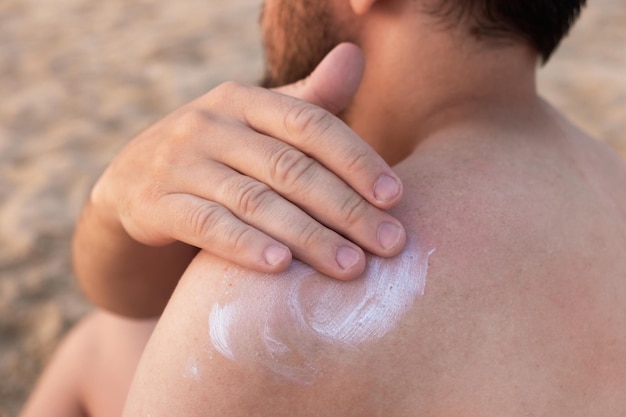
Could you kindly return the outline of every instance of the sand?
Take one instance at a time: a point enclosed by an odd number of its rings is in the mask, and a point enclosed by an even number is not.
[[[109,160],[136,133],[165,114],[227,79],[253,83],[260,73],[261,57],[256,22],[260,0],[133,0],[109,0],[101,2],[82,0],[1,0],[0,5],[0,197],[0,416],[15,416],[48,358],[64,333],[90,309],[73,282],[69,254],[69,243],[75,219],[92,185]],[[626,4],[621,0],[598,0],[588,9],[579,25],[540,77],[540,86],[545,95],[583,128],[608,143],[626,158],[626,56]]]

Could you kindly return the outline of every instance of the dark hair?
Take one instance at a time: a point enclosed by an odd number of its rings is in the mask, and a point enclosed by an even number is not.
[[[465,21],[469,23],[471,32],[477,37],[494,38],[519,37],[525,40],[538,51],[544,62],[548,60],[577,19],[582,8],[586,4],[586,0],[439,0],[436,5],[431,11],[436,14],[457,19],[457,22]]]

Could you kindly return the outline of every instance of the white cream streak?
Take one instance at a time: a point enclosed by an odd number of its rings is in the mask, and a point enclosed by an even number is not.
[[[381,338],[393,328],[412,305],[417,297],[424,294],[429,257],[434,250],[424,253],[412,238],[401,255],[392,259],[370,257],[365,275],[361,278],[348,282],[337,281],[324,276],[300,262],[295,262],[285,273],[267,276],[262,279],[246,281],[246,288],[234,300],[215,304],[212,309],[209,320],[211,341],[217,351],[229,359],[254,366],[259,364],[288,379],[310,383],[319,372],[319,359],[332,349],[338,348],[352,350],[367,342]]]

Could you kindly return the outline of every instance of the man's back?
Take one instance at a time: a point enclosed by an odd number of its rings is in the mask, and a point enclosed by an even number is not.
[[[281,279],[245,271],[203,253],[189,267],[161,320],[141,362],[125,415],[150,415],[395,416],[524,416],[528,415],[575,416],[619,416],[626,408],[626,273],[626,197],[621,189],[626,181],[625,165],[600,145],[570,127],[549,109],[515,115],[493,109],[471,115],[465,125],[457,124],[423,141],[412,155],[396,167],[406,186],[405,199],[396,212],[417,244],[406,249],[414,252],[415,266],[410,277],[422,280],[422,261],[429,261],[423,296],[418,292],[408,310],[381,339],[372,338],[355,347],[304,338],[306,356],[312,357],[304,369],[314,368],[301,382],[279,371],[295,364],[281,362],[282,355],[265,355],[268,345],[280,351],[280,337],[288,337],[295,327],[279,314],[272,329],[254,324],[266,311],[267,297],[277,295],[269,284]],[[212,314],[241,297],[259,315],[249,314],[229,338],[251,342],[244,358],[220,348]],[[324,293],[319,302],[327,307],[333,304],[323,286],[304,287],[300,290],[309,301]],[[225,309],[220,322],[237,322],[236,311]],[[390,270],[397,260],[384,261],[376,279]],[[263,350],[253,342],[256,328],[265,339]],[[396,272],[398,283],[405,278]]]
[[[447,144],[433,141],[433,154],[425,160],[417,154],[413,162],[418,174],[412,177],[417,192],[411,195],[427,210],[417,213],[429,239],[436,242],[437,252],[433,255],[427,297],[432,304],[419,332],[427,337],[413,340],[433,352],[425,361],[431,371],[426,384],[440,387],[440,391],[429,398],[445,398],[442,416],[448,415],[538,415],[621,415],[626,406],[626,260],[622,251],[626,246],[626,197],[623,192],[626,170],[616,156],[555,117],[560,123],[528,119],[507,131],[488,130],[474,138],[458,136]],[[437,186],[432,188],[416,185],[434,176]],[[419,368],[420,378],[426,377],[423,366]]]

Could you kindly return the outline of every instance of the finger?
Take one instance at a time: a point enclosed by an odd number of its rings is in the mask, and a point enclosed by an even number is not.
[[[321,107],[331,113],[336,114],[343,110],[351,103],[361,82],[365,67],[364,57],[360,49],[356,45],[349,43],[342,43],[336,47],[326,56],[309,77],[296,83],[275,89],[275,91],[303,100],[311,104]],[[372,204],[389,202],[381,207],[388,208],[398,202],[402,191],[401,182],[382,159],[368,146],[362,146],[357,149],[348,149],[348,155],[341,156],[346,158],[365,156],[364,165],[371,170],[375,170],[382,164],[384,172],[376,176],[374,194],[375,201],[369,200]],[[297,131],[303,130],[300,125],[310,124],[310,120],[319,120],[323,132],[325,119],[331,119],[318,112],[312,114],[300,114],[300,122],[296,121],[295,125]],[[326,154],[326,149],[322,150],[318,146],[313,150]],[[341,146],[331,138],[335,147],[341,150]],[[314,155],[310,149],[302,149],[309,154]]]
[[[362,52],[355,44],[343,43],[333,49],[307,78],[292,84],[275,89],[274,91],[300,99],[321,107],[334,114],[338,113],[346,108],[352,100],[358,89],[364,72],[365,64]]]
[[[237,171],[228,170],[239,178],[241,173],[258,180],[253,183],[266,188],[254,188],[253,193],[267,191],[262,197],[267,197],[263,202],[274,200],[289,200],[290,211],[284,213],[290,216],[296,210],[309,221],[301,220],[296,224],[301,226],[313,221],[309,216],[331,229],[335,230],[370,252],[380,256],[394,256],[404,247],[405,234],[401,223],[385,212],[371,205],[343,181],[315,160],[297,149],[283,142],[257,133],[248,129],[239,128],[230,132],[228,136],[235,138],[235,143],[215,143],[212,150],[221,155],[223,163]],[[197,164],[193,174],[185,175],[195,180],[185,185],[196,194],[221,203],[241,194],[241,190],[236,187],[228,187],[226,192],[216,193],[217,188],[194,178],[212,178],[211,184],[228,184],[229,175],[222,174],[217,178],[215,161],[208,160]],[[228,208],[240,217],[248,212],[256,212],[261,204],[235,204],[231,203]],[[291,250],[306,249],[301,239],[290,238]],[[263,229],[286,244],[287,235]],[[254,226],[263,227],[263,222],[253,221]],[[249,163],[255,160],[266,161],[259,164]],[[267,223],[277,223],[275,219],[267,219]],[[250,224],[250,216],[243,219]],[[238,146],[239,141],[246,146]],[[275,190],[279,195],[268,190]]]
[[[324,274],[340,279],[350,279],[359,276],[365,268],[365,255],[359,247],[336,232],[322,225],[299,207],[284,198],[262,182],[244,175],[228,167],[213,161],[209,161],[190,168],[194,174],[188,174],[185,178],[194,178],[183,186],[201,198],[221,205],[233,213],[243,222],[261,231],[286,245],[297,258],[305,262]],[[211,178],[211,185],[203,181],[198,181],[197,178]],[[198,230],[197,226],[186,229]],[[211,226],[202,229],[213,230]]]
[[[284,270],[289,265],[291,258],[289,249],[251,225],[240,220],[223,206],[191,195],[178,194],[168,196],[169,201],[163,214],[176,214],[178,218],[169,232],[177,239],[185,238],[191,244],[223,258],[248,268],[270,273]],[[362,274],[365,266],[365,257],[358,247],[340,238],[333,232],[314,222],[309,222],[302,232],[297,234],[299,240],[304,240],[306,248],[314,248],[303,250],[294,245],[294,254],[299,259],[325,274],[340,279],[348,280]],[[332,244],[333,240],[340,243]],[[283,241],[290,240],[285,237]],[[299,222],[295,217],[294,222]]]
[[[276,91],[321,107],[331,113],[336,114],[345,109],[353,99],[361,82],[365,67],[365,62],[362,52],[356,45],[349,43],[342,43],[336,47],[326,56],[309,77],[296,83],[275,89]],[[365,155],[364,165],[371,170],[380,170],[380,164],[383,170],[375,179],[374,200],[368,199],[373,204],[382,203],[384,208],[389,208],[394,204],[398,202],[402,192],[401,182],[382,159],[369,146],[360,146],[359,149],[348,149],[345,157]],[[318,120],[322,130],[329,117],[312,110],[311,114],[300,114],[295,123],[297,132],[303,129],[300,125],[310,124],[310,120]],[[311,148],[301,149],[314,156]],[[334,142],[335,146],[341,150],[341,144]],[[320,155],[319,146],[312,150],[317,150]],[[356,139],[357,134],[350,136]]]
[[[383,209],[391,208],[400,201],[402,193],[402,183],[385,161],[364,141],[342,121],[320,107],[305,102],[301,100],[256,87],[243,86],[233,83],[222,84],[210,99],[210,105],[219,105],[232,117],[239,119],[242,127],[251,128],[258,132],[286,143],[312,157],[344,181],[371,204]]]
[[[286,269],[291,261],[291,254],[288,248],[262,232],[241,221],[222,205],[188,194],[177,193],[163,196],[158,205],[158,211],[152,218],[156,221],[161,221],[161,226],[164,232],[176,239],[205,250],[221,258],[226,259],[244,267],[268,273],[276,272]]]

